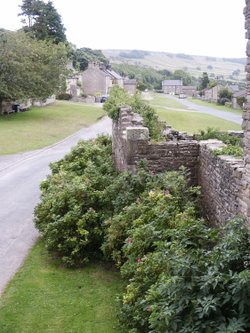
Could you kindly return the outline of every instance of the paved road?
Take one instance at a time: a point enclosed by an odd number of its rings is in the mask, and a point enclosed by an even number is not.
[[[27,153],[8,156],[0,156],[0,295],[7,283],[20,267],[30,248],[34,243],[38,237],[38,233],[33,224],[33,212],[34,208],[39,201],[40,192],[39,185],[49,172],[48,164],[61,158],[81,139],[88,139],[96,137],[99,133],[107,133],[111,134],[111,120],[107,118],[103,118],[102,120],[88,128],[85,128],[64,140],[47,148]]]
[[[231,121],[238,124],[242,124],[242,116],[229,112],[223,111],[210,107],[198,105],[194,103],[187,99],[180,99],[174,96],[170,95],[166,95],[167,98],[169,98],[173,99],[186,106],[193,110],[195,110],[199,112],[204,113],[221,118],[226,120]]]

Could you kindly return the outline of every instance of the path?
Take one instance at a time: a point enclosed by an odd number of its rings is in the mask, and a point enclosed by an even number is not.
[[[174,96],[170,95],[165,95],[167,99],[168,98],[172,99],[188,107],[193,110],[195,110],[201,113],[205,113],[214,116],[233,122],[238,124],[242,124],[242,116],[230,112],[224,111],[223,111],[210,107],[199,105],[196,104],[187,99],[180,99]],[[188,110],[184,110],[182,111],[188,112]]]
[[[39,185],[49,172],[49,163],[57,160],[61,158],[81,139],[88,139],[93,138],[102,133],[107,133],[111,134],[111,120],[106,117],[97,123],[87,128],[84,128],[66,139],[58,143],[46,148],[27,153],[8,156],[0,156],[0,239],[0,295],[6,285],[21,265],[31,247],[38,237],[38,232],[35,228],[33,222],[33,211],[39,200],[40,193],[39,189]]]

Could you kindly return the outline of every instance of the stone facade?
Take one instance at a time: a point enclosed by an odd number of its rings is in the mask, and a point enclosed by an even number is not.
[[[96,96],[101,95],[107,95],[110,91],[113,86],[117,84],[121,87],[123,87],[123,79],[120,75],[109,69],[104,66],[97,63],[89,63],[88,68],[80,74],[80,78],[82,85],[83,93]]]
[[[242,185],[243,163],[243,159],[237,159],[231,156],[217,156],[212,152],[216,149],[219,149],[225,145],[221,142],[217,140],[200,141],[199,164],[199,170],[198,185],[201,186],[202,196],[203,215],[214,224],[218,225],[222,225],[229,219],[241,214],[240,195]]]
[[[246,7],[244,8],[245,22],[247,44],[247,48],[246,52],[247,58],[246,73],[247,85],[247,89],[246,102],[244,106],[243,119],[242,128],[244,132],[244,171],[242,181],[242,191],[240,199],[241,201],[241,209],[243,213],[247,218],[248,223],[250,226],[250,0],[246,0]]]

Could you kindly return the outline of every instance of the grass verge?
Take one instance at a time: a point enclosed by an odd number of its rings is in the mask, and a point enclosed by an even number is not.
[[[119,273],[106,269],[102,266],[97,264],[91,264],[81,269],[68,269],[61,267],[54,261],[49,260],[42,241],[38,241],[31,251],[22,268],[15,276],[8,286],[0,300],[0,329],[1,333],[99,333],[122,333],[117,326],[116,314],[116,296],[122,292],[123,286]]]
[[[150,101],[149,99],[149,104],[156,107],[162,106],[171,108],[176,109],[188,109],[187,106],[186,106],[179,102],[173,99],[167,97],[166,94],[159,94],[153,93],[149,95],[153,98]]]
[[[58,101],[54,104],[42,108],[34,107],[27,112],[19,113],[15,113],[8,116],[0,116],[0,154],[9,154],[28,151],[45,147],[59,141],[84,127],[92,124],[105,114],[102,108],[94,106],[78,104],[64,101]]]
[[[240,130],[241,126],[235,123],[228,121],[224,120],[220,118],[205,114],[196,112],[186,112],[170,110],[162,109],[156,109],[159,116],[160,120],[166,121],[168,125],[169,124],[174,128],[180,131],[184,131],[191,134],[196,133],[200,130],[205,130],[208,128],[216,128],[217,130],[221,130],[225,131],[230,130]]]
[[[193,98],[189,98],[190,102],[194,103],[194,104],[208,107],[222,111],[224,111],[232,113],[239,115],[242,115],[242,110],[240,110],[234,109],[226,106],[215,104],[217,103],[203,101],[198,99]]]

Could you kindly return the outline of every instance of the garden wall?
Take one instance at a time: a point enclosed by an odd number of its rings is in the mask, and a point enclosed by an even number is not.
[[[244,214],[243,208],[244,198],[242,194],[243,185],[242,181],[244,168],[243,167],[243,160],[236,159],[228,156],[216,156],[213,151],[225,145],[217,140],[211,140],[198,142],[194,140],[172,140],[159,143],[150,142],[148,129],[144,126],[142,118],[138,115],[133,113],[130,108],[125,107],[120,110],[120,115],[118,120],[113,122],[113,152],[115,164],[118,170],[122,171],[129,170],[135,173],[136,167],[140,160],[146,160],[149,169],[153,172],[158,172],[176,170],[183,166],[189,170],[192,184],[201,186],[202,194],[203,214],[212,223],[218,225],[223,223],[234,216]]]

